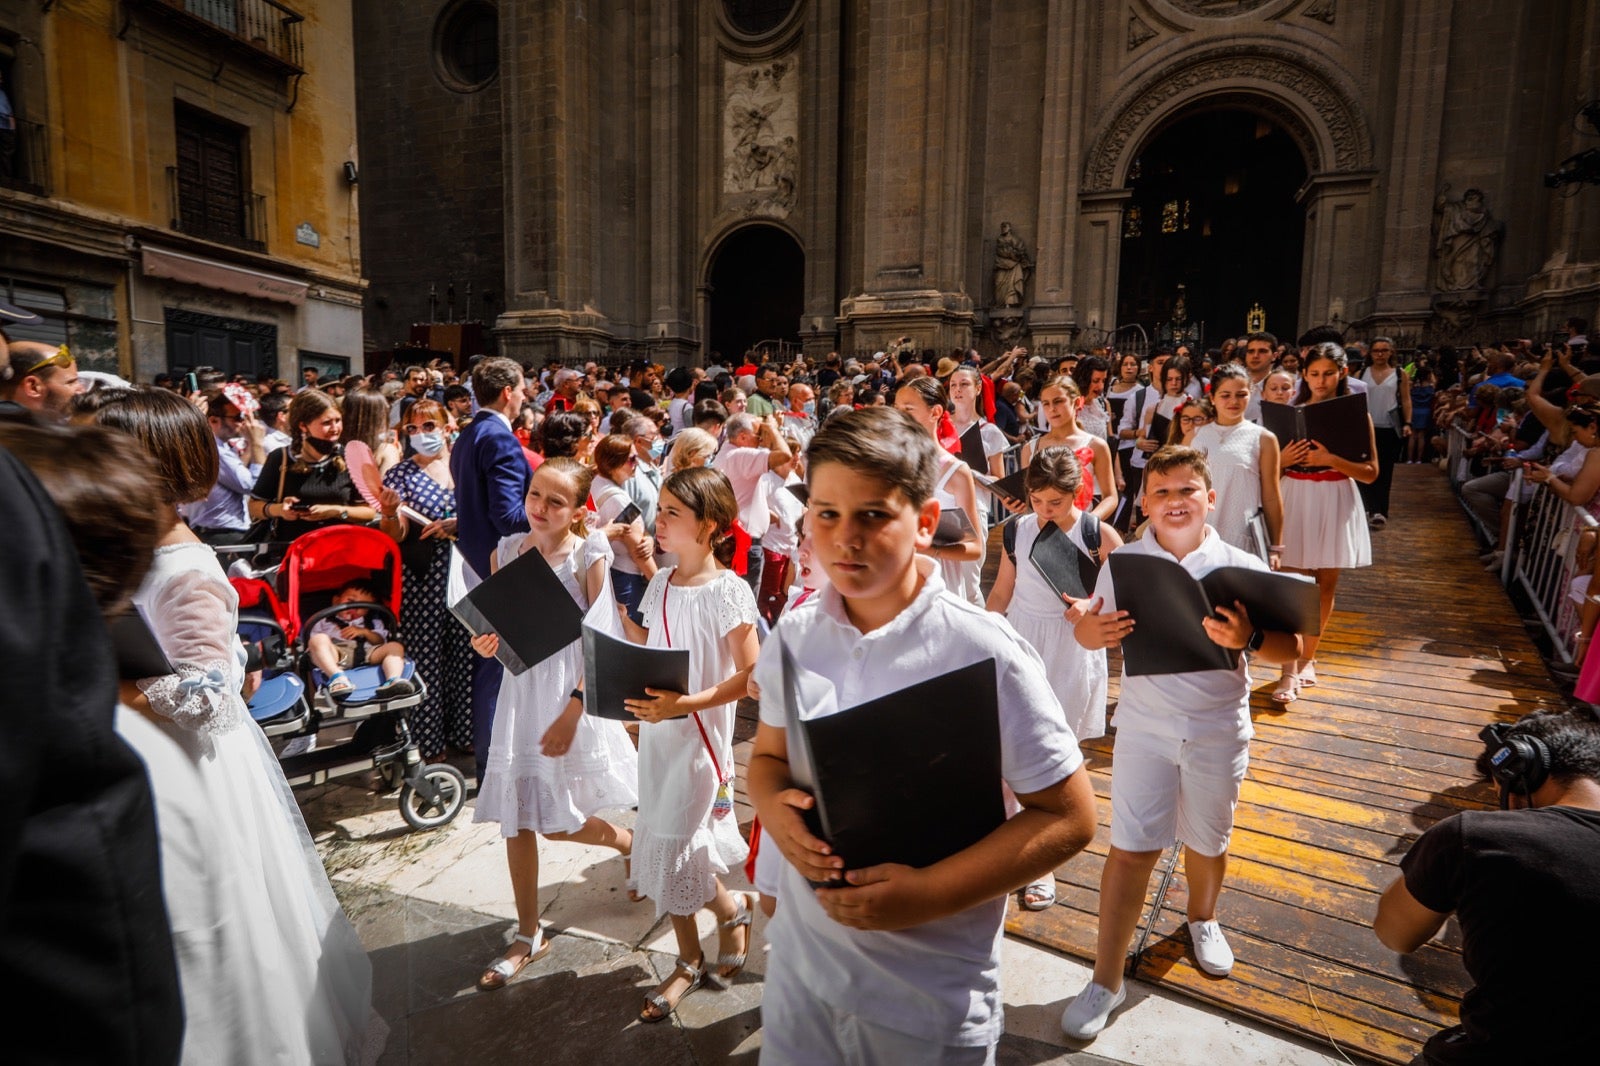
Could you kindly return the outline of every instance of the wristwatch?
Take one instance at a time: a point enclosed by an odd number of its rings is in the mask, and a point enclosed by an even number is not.
[[[1254,629],[1247,643],[1247,650],[1253,653],[1259,651],[1264,643],[1267,635],[1265,631],[1258,629]]]
[[[348,508],[341,508],[339,515],[340,521],[347,521],[349,517],[349,512]]]

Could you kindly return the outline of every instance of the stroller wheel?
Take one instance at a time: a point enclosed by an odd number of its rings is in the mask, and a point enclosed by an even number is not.
[[[423,830],[441,827],[451,822],[461,812],[466,796],[466,782],[461,772],[449,764],[430,764],[423,767],[419,786],[414,786],[409,782],[400,787],[399,808],[403,819],[414,829]]]

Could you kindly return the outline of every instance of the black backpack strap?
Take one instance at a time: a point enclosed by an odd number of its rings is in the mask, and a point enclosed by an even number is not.
[[[1097,583],[1099,572],[1103,562],[1102,549],[1101,523],[1097,516],[1088,511],[1084,511],[1081,516],[1078,529],[1084,545],[1088,550],[1088,554],[1079,552],[1079,575],[1087,594],[1092,595]]]
[[[1002,529],[1002,543],[1006,556],[1016,566],[1016,521],[1006,522]]]

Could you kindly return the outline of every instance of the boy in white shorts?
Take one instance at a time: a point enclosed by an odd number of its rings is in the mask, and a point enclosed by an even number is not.
[[[1237,669],[1128,677],[1125,668],[1116,716],[1118,726],[1113,758],[1111,843],[1100,886],[1097,956],[1092,982],[1067,1005],[1060,1024],[1068,1036],[1087,1041],[1099,1033],[1127,994],[1122,982],[1126,955],[1138,923],[1149,878],[1162,851],[1175,839],[1183,842],[1189,929],[1200,969],[1217,977],[1231,972],[1233,957],[1214,914],[1225,871],[1234,810],[1247,764],[1251,728],[1247,656],[1241,655]],[[1216,500],[1204,455],[1190,448],[1168,446],[1152,454],[1145,467],[1141,504],[1150,524],[1145,534],[1117,551],[1154,555],[1176,561],[1196,578],[1224,565],[1266,570],[1258,557],[1225,543],[1205,521]],[[1296,634],[1257,630],[1238,602],[1202,622],[1210,638],[1221,647],[1250,652],[1250,657],[1274,664],[1294,659],[1301,647]],[[1074,628],[1078,642],[1092,651],[1112,646],[1131,633],[1138,620],[1117,609],[1111,565],[1101,568],[1091,609]]]
[[[923,556],[938,522],[939,504],[932,496],[937,460],[933,438],[901,411],[875,406],[828,420],[808,447],[809,507],[806,520],[814,554],[830,580],[808,607],[784,615],[766,642],[752,677],[762,699],[761,720],[749,769],[749,793],[763,822],[764,845],[782,851],[780,905],[768,929],[772,947],[763,995],[763,1066],[798,1064],[992,1064],[1003,1023],[998,975],[1006,896],[1062,863],[1093,839],[1094,802],[1081,756],[1036,653],[1004,622],[946,591],[935,564]],[[890,863],[854,870],[807,830],[800,811],[813,805],[811,796],[793,786],[788,760],[781,658],[786,649],[810,692],[824,679],[833,686],[837,708],[850,708],[991,657],[996,669],[1002,776],[1017,795],[1023,810],[978,842],[925,868]]]

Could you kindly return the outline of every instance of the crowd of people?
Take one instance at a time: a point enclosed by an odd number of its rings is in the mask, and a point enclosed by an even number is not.
[[[241,380],[206,368],[139,386],[83,389],[69,351],[20,341],[0,350],[0,487],[17,525],[3,556],[7,599],[28,621],[3,638],[31,681],[27,780],[117,796],[118,804],[38,805],[4,847],[6,954],[118,975],[80,992],[106,1001],[81,1037],[108,1040],[104,1062],[362,1062],[383,1046],[364,954],[329,885],[272,750],[245,710],[249,684],[235,637],[239,605],[217,553],[259,573],[297,536],[341,522],[377,527],[401,546],[405,606],[398,634],[353,614],[311,637],[333,699],[349,695],[347,642],[399,692],[408,656],[427,693],[410,717],[424,758],[471,758],[478,777],[475,820],[500,826],[518,918],[510,944],[477,982],[488,993],[551,949],[539,919],[539,838],[614,849],[630,900],[671,919],[680,955],[672,974],[645,995],[638,1020],[660,1023],[694,990],[733,982],[751,957],[758,908],[772,945],[762,998],[764,1062],[992,1062],[1001,1027],[998,947],[1008,893],[1032,910],[1054,903],[1054,872],[1094,837],[1096,809],[1078,743],[1107,733],[1108,654],[1138,626],[1105,561],[1113,552],[1160,557],[1199,577],[1220,566],[1297,573],[1316,583],[1326,625],[1341,571],[1371,563],[1373,533],[1389,524],[1392,466],[1441,452],[1432,431],[1470,419],[1519,456],[1566,448],[1542,473],[1576,500],[1600,500],[1599,414],[1556,397],[1590,388],[1583,343],[1546,356],[1518,342],[1483,352],[1404,353],[1382,336],[1360,345],[1315,329],[1291,345],[1257,332],[1202,353],[1088,351],[1043,359],[1017,347],[992,360],[899,347],[867,357],[780,360],[757,352],[736,366],[525,366],[499,356],[331,380]],[[1278,665],[1272,699],[1290,705],[1316,678],[1317,635],[1261,629],[1237,602],[1203,620],[1208,639],[1236,656],[1237,667],[1123,677],[1115,714],[1111,846],[1101,880],[1095,975],[1061,1015],[1068,1036],[1092,1040],[1124,1001],[1123,967],[1157,858],[1174,840],[1184,844],[1189,933],[1198,967],[1225,977],[1235,958],[1217,919],[1235,810],[1249,758],[1251,665]],[[814,832],[790,756],[793,723],[863,705],[942,673],[993,661],[1007,820],[934,866],[851,866]],[[629,724],[587,713],[582,641],[508,676],[495,633],[469,634],[446,603],[453,553],[482,578],[536,551],[590,622],[636,644],[689,651],[689,689],[628,699]],[[1414,951],[1458,908],[1468,938],[1491,922],[1479,864],[1510,824],[1478,816],[1423,836],[1377,918],[1384,944]],[[1493,737],[1489,770],[1513,807],[1556,808],[1586,832],[1600,831],[1600,727],[1574,716],[1537,716]],[[1504,979],[1499,956],[1468,968],[1489,993],[1463,1006],[1465,1026],[1429,1042],[1422,1063],[1501,1062],[1515,1038],[1501,1018],[1553,1012]],[[1283,440],[1262,426],[1263,404],[1314,405],[1355,391],[1366,396],[1367,458],[1354,460],[1313,439]],[[117,685],[102,624],[138,604],[176,672]],[[747,695],[761,704],[747,787],[760,824],[748,840],[732,813],[735,709]],[[1566,822],[1545,817],[1536,834],[1567,866],[1544,873],[1593,908]],[[1029,560],[1043,537],[1065,537],[1079,584],[1065,595]],[[59,846],[39,835],[74,819],[52,876],[81,882],[54,902],[24,861]],[[24,1004],[67,994],[30,964],[3,979]],[[108,928],[50,944],[75,900]],[[41,705],[70,711],[72,738],[41,718]],[[1545,1039],[1559,1053],[1577,1033],[1552,1021]],[[714,954],[702,945],[697,916],[714,915]],[[1542,429],[1535,442],[1514,416],[1520,403]],[[338,594],[357,604],[373,594],[355,581]],[[1498,515],[1495,481],[1473,497]]]

